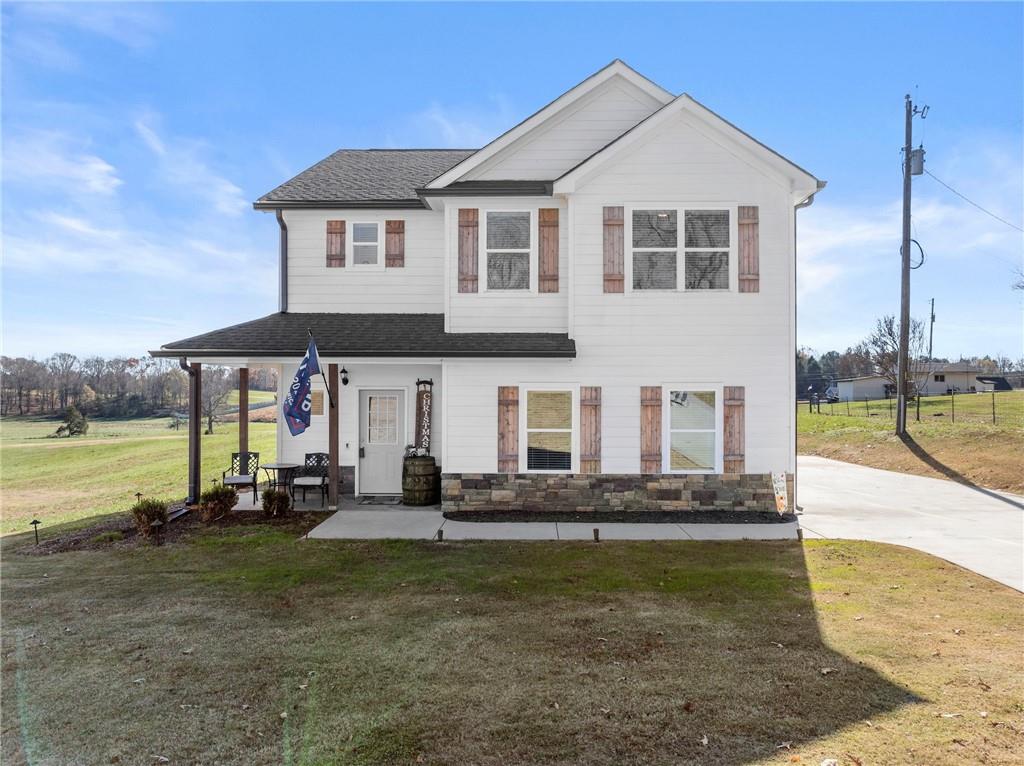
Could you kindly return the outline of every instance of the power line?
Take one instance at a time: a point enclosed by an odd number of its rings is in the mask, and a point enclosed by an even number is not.
[[[925,168],[924,172],[946,188],[973,206],[991,217],[1020,232],[1024,233],[1024,229],[1002,218],[981,206],[964,195],[937,177]]]

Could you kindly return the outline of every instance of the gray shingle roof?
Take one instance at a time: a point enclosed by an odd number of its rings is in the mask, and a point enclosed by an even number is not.
[[[363,207],[424,207],[415,191],[474,153],[473,149],[371,149],[359,150],[343,149],[334,153],[258,199],[253,206],[257,208],[344,204]]]
[[[321,356],[470,357],[575,357],[575,343],[564,333],[445,333],[443,314],[346,314],[324,313],[276,313],[265,317],[167,344],[151,354],[160,357],[222,357],[241,356],[246,357],[303,356],[308,342],[307,330],[312,330]]]

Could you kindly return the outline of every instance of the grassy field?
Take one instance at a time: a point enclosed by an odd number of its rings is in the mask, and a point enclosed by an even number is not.
[[[11,551],[27,538],[4,538],[2,759],[5,764],[79,763],[414,764],[818,764],[827,757],[845,764],[1020,764],[1024,758],[1024,612],[1021,594],[919,552],[871,543],[461,543],[300,541],[294,532],[251,526],[208,531],[171,545],[30,556]]]
[[[5,417],[0,423],[0,535],[25,530],[28,522],[37,517],[45,526],[127,508],[134,500],[136,491],[151,497],[182,500],[187,490],[187,431],[169,429],[170,418],[124,419],[91,419],[88,435],[67,439],[49,438],[60,422],[57,418],[27,417]],[[230,453],[237,450],[237,423],[216,424],[214,435],[202,436],[203,478],[204,487],[230,465]],[[250,449],[261,452],[263,462],[273,459],[276,449],[274,423],[251,423],[250,428]]]
[[[846,404],[822,405],[821,414],[809,412],[806,403],[797,405],[798,451],[876,467],[941,478],[1019,493],[1024,492],[1024,390],[996,394],[997,423],[991,423],[992,394],[965,394],[956,396],[956,423],[952,420],[950,396],[922,399],[920,422],[916,420],[916,408],[911,409],[908,427],[912,440],[904,442],[893,435],[893,421],[889,416],[889,403],[885,401],[851,404],[853,416],[846,415]]]
[[[250,405],[265,402],[271,402],[275,400],[276,396],[275,392],[269,391],[263,391],[250,389],[249,394]],[[239,400],[239,393],[237,389],[230,394],[227,402],[228,405],[237,407]]]

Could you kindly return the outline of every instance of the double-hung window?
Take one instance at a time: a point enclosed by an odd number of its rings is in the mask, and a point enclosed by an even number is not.
[[[717,390],[707,390],[669,387],[667,394],[669,410],[667,420],[668,472],[683,472],[704,473],[717,471],[719,444],[719,399]]]
[[[526,471],[555,472],[570,472],[572,468],[574,433],[573,390],[526,390],[525,434],[527,462]]]
[[[631,231],[632,290],[728,290],[730,286],[730,263],[732,257],[731,209],[652,208],[648,209],[633,209],[630,217]]]
[[[486,291],[527,290],[531,289],[532,231],[532,216],[530,211],[486,211],[484,218],[484,256],[486,279]]]
[[[378,266],[381,262],[381,224],[377,222],[371,223],[352,223],[352,265],[357,266]]]

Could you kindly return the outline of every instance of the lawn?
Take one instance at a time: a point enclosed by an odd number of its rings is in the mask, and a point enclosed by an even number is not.
[[[955,397],[956,419],[953,423],[951,397],[922,398],[920,422],[916,418],[916,408],[911,407],[908,428],[912,439],[906,443],[894,436],[888,401],[853,403],[848,417],[846,404],[821,405],[821,413],[809,412],[806,402],[797,406],[798,450],[800,454],[818,455],[870,466],[947,479],[1019,493],[1024,490],[1024,390],[996,394],[996,424],[991,423],[992,394],[965,394]]]
[[[112,419],[91,419],[88,435],[71,438],[49,438],[61,421],[57,419],[29,416],[4,418],[0,424],[0,534],[26,530],[28,522],[37,517],[45,526],[127,508],[135,499],[136,491],[150,497],[181,500],[187,491],[187,433],[184,427],[176,431],[169,427],[170,418]],[[216,424],[214,434],[202,437],[204,487],[230,465],[230,453],[237,450],[237,423]],[[250,428],[250,449],[261,452],[263,462],[273,459],[276,449],[274,423],[251,423]]]
[[[4,763],[489,764],[684,764],[819,763],[826,757],[853,764],[1019,764],[1024,757],[1023,611],[1021,594],[916,551],[870,543],[827,541],[800,543],[467,543],[302,541],[292,532],[254,525],[209,531],[163,546],[26,556],[11,550],[28,539],[4,538],[2,759]]]

